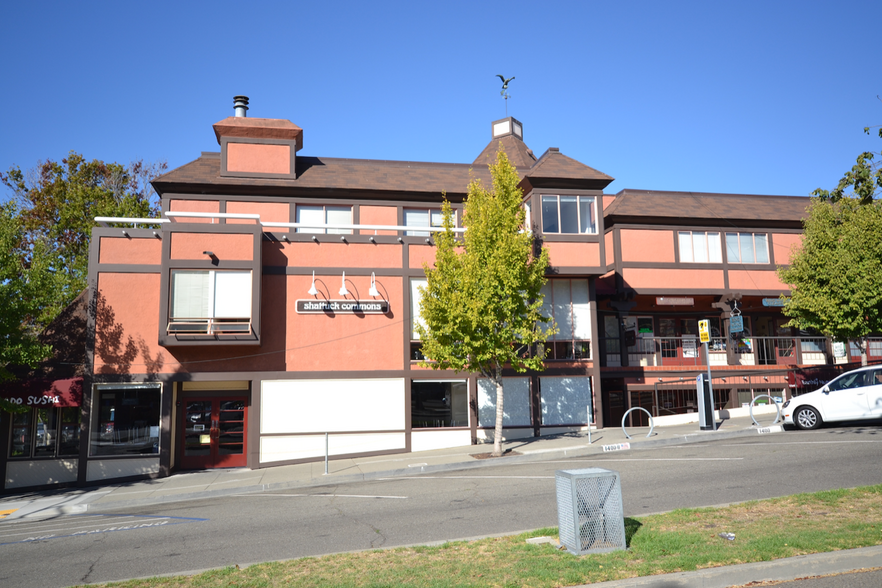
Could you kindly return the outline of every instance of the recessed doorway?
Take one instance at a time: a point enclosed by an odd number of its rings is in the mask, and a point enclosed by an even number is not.
[[[246,446],[247,434],[247,397],[197,398],[185,398],[183,404],[181,429],[182,433],[181,462],[181,469],[204,469],[224,467],[242,467],[247,465]]]

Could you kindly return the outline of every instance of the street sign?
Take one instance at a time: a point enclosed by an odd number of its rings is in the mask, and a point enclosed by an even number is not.
[[[710,338],[709,333],[709,320],[700,320],[698,323],[699,328],[700,342],[704,343],[708,343]]]

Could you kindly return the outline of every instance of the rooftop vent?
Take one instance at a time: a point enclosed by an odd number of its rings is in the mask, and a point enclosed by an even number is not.
[[[248,96],[234,96],[234,107],[235,117],[239,118],[243,118],[247,117],[247,113],[249,101]]]

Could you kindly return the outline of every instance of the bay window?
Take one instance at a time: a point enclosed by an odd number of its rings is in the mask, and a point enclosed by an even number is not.
[[[167,329],[168,333],[220,334],[228,333],[251,333],[252,287],[251,271],[191,270],[171,270],[170,316]]]
[[[596,198],[592,196],[559,196],[543,195],[541,199],[542,227],[543,233],[590,234],[596,234],[597,230],[596,215]]]

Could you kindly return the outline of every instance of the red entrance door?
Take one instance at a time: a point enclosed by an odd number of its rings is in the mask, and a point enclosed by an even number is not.
[[[223,467],[238,467],[246,465],[246,442],[247,398],[233,398],[186,399],[183,414],[183,447],[181,465],[182,469],[199,469]]]

